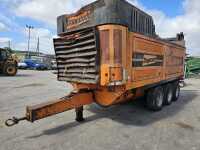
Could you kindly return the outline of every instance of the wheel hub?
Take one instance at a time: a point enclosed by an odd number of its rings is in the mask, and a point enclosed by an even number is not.
[[[11,67],[9,67],[8,66],[7,71],[9,74],[14,74],[15,72],[15,68]]]

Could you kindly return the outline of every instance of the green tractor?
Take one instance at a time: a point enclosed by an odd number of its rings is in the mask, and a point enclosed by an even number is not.
[[[11,53],[13,52],[12,51],[8,49],[1,49],[0,47],[0,74],[2,74],[8,76],[15,76],[17,74],[18,66],[18,59],[16,55]]]

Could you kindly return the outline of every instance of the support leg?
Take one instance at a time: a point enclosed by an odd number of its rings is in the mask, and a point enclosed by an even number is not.
[[[79,107],[75,109],[76,113],[76,121],[79,122],[83,122],[84,121],[83,114],[83,106]]]

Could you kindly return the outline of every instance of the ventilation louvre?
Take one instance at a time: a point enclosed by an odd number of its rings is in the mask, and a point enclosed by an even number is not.
[[[54,39],[54,44],[56,56],[58,71],[58,80],[61,81],[74,82],[91,84],[95,84],[97,83],[99,79],[98,70],[97,46],[96,39],[96,32],[95,28],[87,28],[77,31],[63,34],[61,38]]]

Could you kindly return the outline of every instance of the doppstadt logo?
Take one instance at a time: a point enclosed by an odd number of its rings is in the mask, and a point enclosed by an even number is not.
[[[67,24],[67,29],[69,29],[76,28],[76,27],[81,25],[86,22],[89,21],[89,16],[91,13],[89,10],[87,11],[79,12],[78,14],[74,14],[74,15],[68,17],[67,20],[68,21]]]

